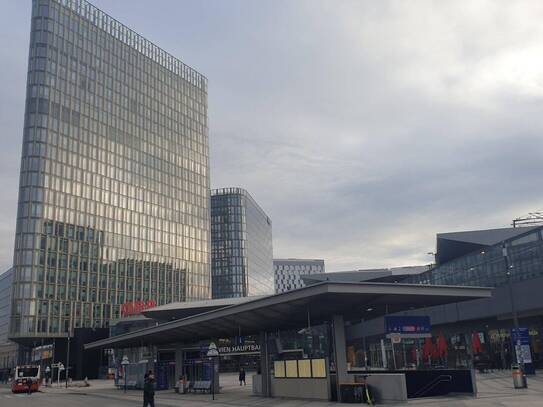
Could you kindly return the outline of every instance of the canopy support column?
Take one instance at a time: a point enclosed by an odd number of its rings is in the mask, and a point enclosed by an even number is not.
[[[260,361],[261,365],[260,372],[261,370],[262,390],[262,395],[265,397],[271,397],[271,379],[269,361],[268,335],[267,332],[260,332],[260,342],[261,350]]]
[[[340,384],[350,382],[347,370],[346,345],[344,320],[342,315],[334,315],[332,319],[333,336],[334,352],[336,371],[337,398],[340,403],[341,399]]]
[[[175,349],[175,380],[179,380],[179,379],[183,374],[184,376],[184,355],[183,344],[181,343],[177,343]]]

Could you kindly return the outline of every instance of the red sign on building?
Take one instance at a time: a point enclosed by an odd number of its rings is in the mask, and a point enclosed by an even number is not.
[[[120,312],[121,310],[121,316],[124,317],[141,314],[145,310],[156,307],[156,300],[149,300],[147,301],[135,301],[127,302],[121,305]]]

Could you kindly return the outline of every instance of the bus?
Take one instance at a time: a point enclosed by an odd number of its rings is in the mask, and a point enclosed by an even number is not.
[[[13,393],[23,392],[27,392],[28,388],[27,381],[31,379],[32,381],[31,391],[35,392],[39,390],[40,373],[40,365],[25,365],[23,366],[17,366],[15,369],[15,375],[12,382],[11,387]]]

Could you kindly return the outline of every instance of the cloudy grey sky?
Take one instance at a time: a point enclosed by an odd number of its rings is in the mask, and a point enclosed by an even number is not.
[[[209,101],[212,187],[241,186],[249,190],[273,220],[275,257],[325,258],[329,271],[382,266],[393,266],[429,263],[436,232],[508,226],[514,217],[543,207],[540,179],[543,171],[543,1],[321,1],[97,0],[93,3],[209,77]],[[1,131],[0,264],[3,270],[11,264],[16,207],[29,33],[30,0],[2,0],[0,20],[0,127]]]

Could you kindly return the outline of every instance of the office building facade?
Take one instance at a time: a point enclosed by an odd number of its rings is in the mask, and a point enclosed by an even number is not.
[[[280,293],[300,288],[305,286],[302,276],[307,275],[321,274],[325,272],[325,265],[324,260],[318,259],[273,259],[274,275],[274,279],[275,293]]]
[[[248,192],[240,188],[224,188],[211,191],[211,252],[212,294],[213,298],[229,298],[272,294],[274,290],[273,281],[272,221],[255,201]]]
[[[27,346],[35,346],[40,340],[69,336],[77,328],[107,328],[110,319],[119,318],[123,303],[154,300],[157,304],[210,297],[209,244],[210,227],[207,98],[207,79],[202,75],[84,0],[33,0],[26,103],[14,259],[13,297],[9,338]]]

